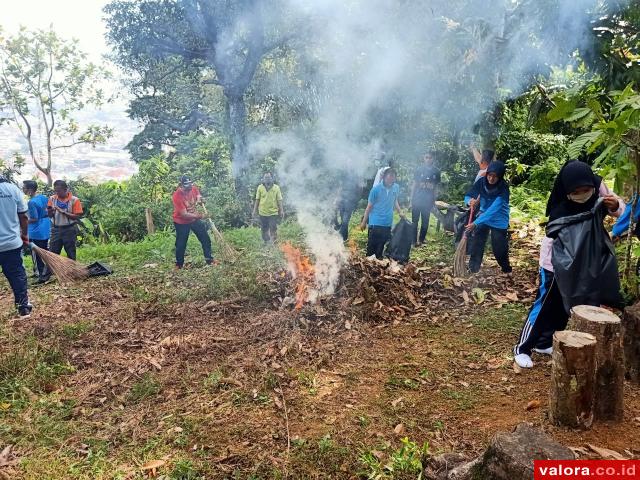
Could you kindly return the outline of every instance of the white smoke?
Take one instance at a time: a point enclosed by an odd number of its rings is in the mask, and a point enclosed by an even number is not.
[[[317,263],[316,278],[319,294],[331,294],[334,290],[347,255],[340,236],[332,228],[333,203],[337,193],[336,176],[352,173],[370,179],[376,174],[372,158],[393,136],[404,139],[404,145],[397,147],[419,159],[424,149],[424,132],[412,132],[412,120],[423,123],[426,116],[433,116],[459,130],[467,129],[504,94],[518,95],[537,75],[547,73],[551,65],[571,61],[568,53],[585,45],[589,35],[589,13],[599,5],[598,0],[407,0],[290,0],[287,19],[305,27],[297,34],[295,59],[300,72],[313,72],[303,79],[305,94],[314,101],[313,118],[282,131],[261,133],[250,141],[249,153],[255,157],[276,153],[278,157],[277,177],[289,193],[284,202],[296,210],[299,221],[306,233],[306,242]],[[547,9],[544,4],[555,5],[556,10]],[[278,84],[279,91],[289,87]]]

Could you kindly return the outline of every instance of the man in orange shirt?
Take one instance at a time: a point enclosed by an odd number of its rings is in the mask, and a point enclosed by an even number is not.
[[[68,258],[76,260],[76,244],[79,231],[78,223],[83,213],[83,209],[80,200],[70,192],[65,181],[61,180],[57,180],[53,183],[55,194],[50,197],[48,201],[47,210],[48,215],[51,219],[51,233],[49,243],[49,250],[54,253],[60,254],[63,246]]]
[[[204,215],[196,211],[197,204],[202,203],[202,198],[199,190],[187,175],[183,175],[180,180],[180,184],[178,188],[174,193],[172,198],[174,207],[173,218],[176,231],[176,268],[181,269],[184,265],[184,257],[189,236],[192,230],[202,245],[206,264],[211,265],[213,261],[211,242],[205,223],[202,220]]]

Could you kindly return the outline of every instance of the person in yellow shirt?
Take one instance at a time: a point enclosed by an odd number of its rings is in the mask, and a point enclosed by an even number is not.
[[[283,205],[282,203],[283,199],[280,187],[274,183],[272,173],[265,173],[263,177],[263,182],[257,188],[253,213],[254,217],[259,216],[261,226],[262,238],[265,244],[274,243],[277,237],[277,229],[278,221],[284,217]]]

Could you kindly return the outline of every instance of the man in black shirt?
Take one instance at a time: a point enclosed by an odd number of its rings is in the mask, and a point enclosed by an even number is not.
[[[424,155],[424,163],[415,170],[411,204],[412,210],[412,221],[416,227],[417,241],[416,245],[420,246],[424,243],[428,229],[430,217],[430,213],[434,206],[436,198],[436,190],[441,180],[441,173],[434,165],[434,153],[431,150]],[[421,217],[422,222],[418,233],[418,224]]]

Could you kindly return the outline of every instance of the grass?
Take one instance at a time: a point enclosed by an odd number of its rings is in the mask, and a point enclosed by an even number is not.
[[[67,339],[73,340],[78,338],[85,333],[89,332],[93,327],[93,323],[86,321],[78,321],[80,322],[65,324],[60,327],[61,332]]]
[[[34,394],[45,393],[55,390],[55,381],[62,375],[73,372],[74,368],[67,362],[59,349],[54,346],[46,346],[42,344],[34,337],[29,336],[14,342],[5,350],[0,351],[0,403],[20,406]]]
[[[146,399],[157,395],[162,389],[161,385],[154,375],[146,372],[137,382],[132,385],[127,399],[132,403],[138,403]]]

